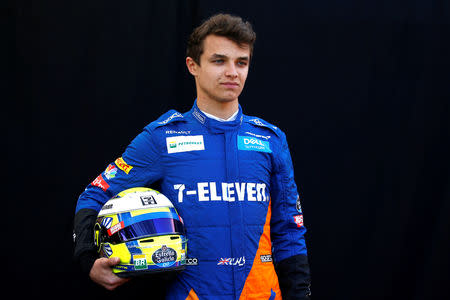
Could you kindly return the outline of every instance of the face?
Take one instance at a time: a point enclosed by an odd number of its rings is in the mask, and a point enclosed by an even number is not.
[[[234,42],[224,37],[214,35],[210,35],[205,38],[203,45],[203,53],[200,58],[200,65],[196,63],[192,58],[188,57],[186,63],[190,72],[195,78],[198,98],[208,101],[228,102],[233,101],[237,101],[238,97],[242,91],[247,77],[250,57],[250,49],[248,45],[241,47]]]

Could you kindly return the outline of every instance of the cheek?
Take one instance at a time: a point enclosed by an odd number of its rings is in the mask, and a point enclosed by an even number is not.
[[[205,87],[210,87],[214,85],[215,77],[212,77],[215,75],[208,72],[203,72],[200,80],[201,84]]]
[[[248,73],[247,71],[240,73],[240,79],[242,83],[245,83]]]
[[[217,81],[217,80],[221,78],[221,73],[217,71],[211,70],[204,75],[206,75],[205,80],[211,85],[215,84]]]

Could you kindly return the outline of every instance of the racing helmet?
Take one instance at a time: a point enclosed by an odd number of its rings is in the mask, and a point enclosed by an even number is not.
[[[104,204],[98,215],[94,230],[95,243],[100,257],[119,257],[121,262],[113,267],[113,272],[120,277],[128,277],[160,272],[179,271],[185,268],[186,261],[187,241],[183,221],[169,199],[161,193],[153,189],[142,187],[137,187],[122,191]]]

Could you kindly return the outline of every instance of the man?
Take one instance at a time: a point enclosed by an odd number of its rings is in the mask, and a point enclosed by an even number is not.
[[[234,16],[220,14],[212,17],[193,31],[188,43],[186,66],[195,79],[197,98],[192,109],[184,114],[171,110],[150,124],[131,143],[121,157],[110,164],[118,170],[113,178],[103,172],[87,188],[78,201],[75,219],[75,233],[77,237],[75,255],[94,281],[108,289],[114,289],[127,281],[113,274],[110,267],[118,263],[118,258],[95,258],[92,237],[92,227],[98,211],[105,202],[119,192],[127,188],[159,183],[159,190],[172,201],[185,223],[188,240],[188,257],[199,263],[189,266],[174,279],[167,291],[167,299],[282,299],[309,299],[309,270],[304,236],[305,228],[290,155],[285,136],[281,130],[261,119],[244,115],[238,101],[246,80],[256,35],[249,24]]]

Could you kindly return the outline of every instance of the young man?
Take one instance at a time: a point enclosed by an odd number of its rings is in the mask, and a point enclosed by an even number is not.
[[[193,31],[188,43],[186,66],[195,79],[197,98],[192,109],[184,114],[171,110],[150,124],[131,143],[121,157],[111,164],[118,170],[114,178],[107,178],[103,173],[83,192],[78,201],[75,219],[76,246],[75,255],[89,272],[91,279],[108,289],[113,289],[127,281],[112,274],[111,267],[119,262],[116,258],[96,258],[92,238],[92,226],[98,211],[107,200],[124,189],[158,182],[160,191],[170,199],[184,220],[188,237],[188,258],[195,258],[198,264],[189,266],[177,276],[167,291],[167,299],[290,299],[309,299],[309,271],[304,234],[303,218],[290,155],[285,136],[281,130],[261,119],[244,115],[238,101],[247,77],[255,36],[250,24],[237,17],[221,14],[212,17]]]

